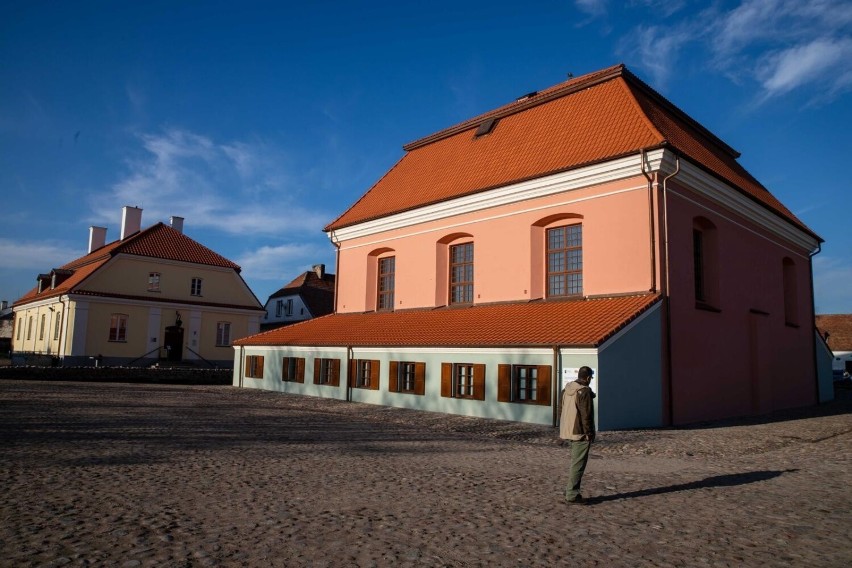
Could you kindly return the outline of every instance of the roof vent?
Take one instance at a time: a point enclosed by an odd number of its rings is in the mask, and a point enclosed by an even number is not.
[[[497,122],[497,118],[492,117],[485,120],[481,123],[475,133],[474,137],[476,138],[490,133],[494,128]]]
[[[520,102],[525,101],[537,95],[539,91],[533,91],[531,92],[521,96],[516,99],[516,102]]]

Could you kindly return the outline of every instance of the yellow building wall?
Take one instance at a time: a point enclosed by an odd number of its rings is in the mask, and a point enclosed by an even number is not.
[[[149,311],[148,306],[138,305],[91,302],[88,307],[88,317],[85,342],[85,354],[91,356],[128,357],[133,358],[140,357],[148,351],[147,334]],[[112,314],[124,314],[128,316],[127,324],[126,341],[109,341],[111,318]]]
[[[148,298],[154,301],[161,299],[179,300],[191,303],[196,302],[204,302],[246,306],[257,305],[257,300],[239,276],[231,269],[193,265],[134,256],[118,256],[100,269],[79,286],[79,290],[108,292]],[[149,276],[153,272],[160,273],[160,284],[159,291],[150,291],[148,286]],[[192,295],[192,278],[202,278],[201,295]]]
[[[58,354],[60,340],[56,335],[56,325],[58,317],[60,321],[60,336],[62,323],[61,321],[63,305],[57,300],[53,302],[47,302],[43,304],[26,306],[14,309],[15,327],[12,338],[12,347],[13,351],[54,355]],[[44,319],[44,329],[42,334],[41,320]]]

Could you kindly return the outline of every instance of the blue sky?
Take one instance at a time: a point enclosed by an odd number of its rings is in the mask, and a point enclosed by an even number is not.
[[[34,285],[35,276],[85,253],[90,224],[108,227],[107,241],[118,238],[122,205],[143,207],[143,227],[176,215],[185,217],[185,233],[241,265],[244,278],[261,300],[313,264],[324,263],[333,271],[335,254],[321,228],[349,206],[404,154],[401,145],[566,79],[621,62],[741,153],[741,163],[826,242],[814,261],[817,313],[852,313],[852,230],[848,166],[852,155],[852,4],[846,0],[752,0],[708,2],[641,0],[516,1],[348,2],[158,2],[61,2],[0,0],[0,290],[0,298],[14,301]]]

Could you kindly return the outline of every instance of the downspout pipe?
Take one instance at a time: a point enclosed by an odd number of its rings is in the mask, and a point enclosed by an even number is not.
[[[350,376],[351,368],[351,362],[352,358],[353,350],[352,346],[346,346],[346,364],[345,368],[346,372],[345,397],[345,402],[351,402],[351,391],[352,377]]]
[[[672,330],[670,288],[670,269],[667,202],[667,181],[680,173],[680,158],[675,153],[676,161],[676,167],[674,172],[663,178],[662,185],[662,197],[665,267],[665,291],[664,295],[666,319],[666,348],[667,370],[666,376],[668,403],[668,425],[674,425],[673,377],[672,362]]]
[[[656,261],[656,238],[655,225],[654,202],[654,177],[647,171],[647,156],[645,148],[640,150],[640,165],[643,176],[647,179],[648,187],[649,234],[650,236],[650,259],[651,281],[650,292],[657,292]]]
[[[821,252],[821,248],[822,242],[818,241],[816,250],[809,253],[809,271],[810,287],[811,309],[811,316],[810,321],[815,322],[815,304],[814,291],[813,268],[813,257]],[[814,373],[816,397],[816,404],[820,404],[819,368],[815,341],[811,338],[813,356]]]
[[[560,351],[558,346],[553,346],[553,376],[551,381],[553,406],[552,411],[552,426],[557,428],[560,412],[559,406],[561,402],[560,392],[561,380],[561,369],[559,363],[560,359],[559,355]]]
[[[60,361],[64,363],[64,359],[66,355],[66,349],[65,342],[67,338],[67,328],[66,305],[61,295],[58,300],[62,307],[60,314],[61,319],[60,324],[60,333],[57,356],[60,357]]]
[[[244,367],[244,361],[245,357],[244,352],[245,348],[241,344],[239,353],[238,372],[238,385],[241,389],[243,387]]]
[[[340,263],[340,244],[339,240],[336,240],[336,233],[332,230],[329,234],[329,238],[336,250],[335,253],[335,273],[334,296],[333,304],[334,308],[333,312],[338,313],[338,290],[340,275],[339,267]]]

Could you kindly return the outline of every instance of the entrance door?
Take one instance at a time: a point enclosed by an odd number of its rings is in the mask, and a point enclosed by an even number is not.
[[[165,330],[165,346],[167,353],[167,359],[170,361],[178,362],[182,360],[183,339],[183,328],[179,326],[167,326]]]

